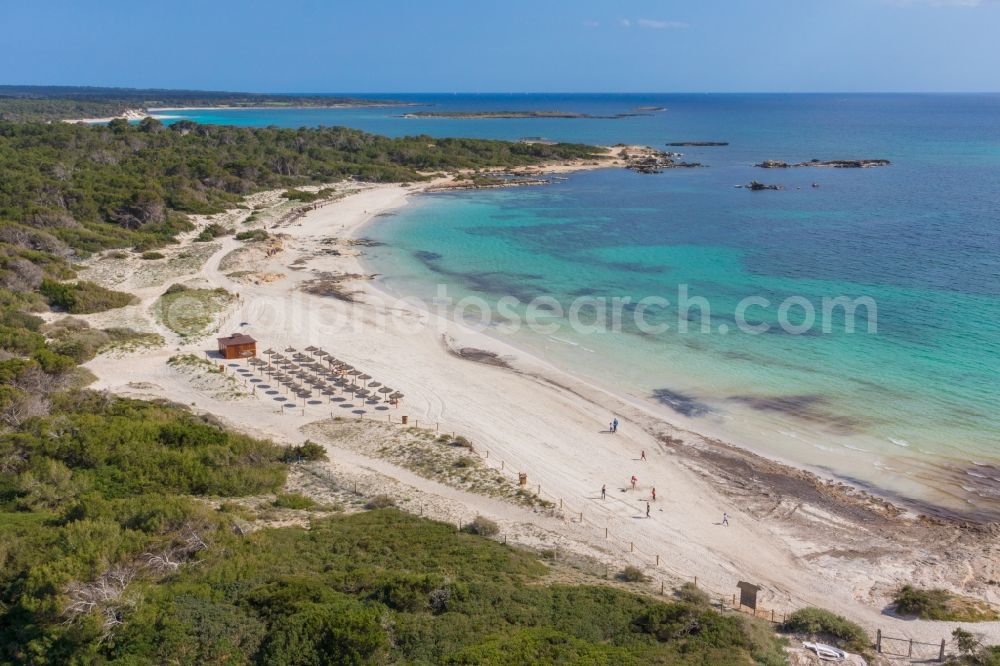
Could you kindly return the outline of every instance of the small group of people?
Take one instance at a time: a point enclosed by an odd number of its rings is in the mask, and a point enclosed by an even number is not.
[[[609,424],[609,432],[612,434],[616,434],[619,424],[617,417],[614,417],[612,421]]]

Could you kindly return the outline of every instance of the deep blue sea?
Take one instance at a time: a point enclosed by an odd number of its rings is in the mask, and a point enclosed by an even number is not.
[[[386,243],[367,257],[389,290],[430,299],[444,283],[453,297],[478,296],[493,304],[504,295],[519,300],[509,311],[524,314],[526,303],[541,297],[563,308],[565,316],[548,318],[559,330],[503,332],[495,317],[489,331],[587,378],[649,403],[684,425],[887,492],[981,515],[1000,514],[1000,95],[796,95],[385,95],[427,106],[324,110],[255,110],[162,112],[203,122],[261,126],[345,125],[383,134],[544,139],[602,144],[644,144],[661,148],[673,141],[725,141],[729,146],[670,148],[706,166],[647,175],[614,169],[579,172],[544,187],[424,195],[412,206],[370,227],[370,235]],[[615,119],[402,119],[408,110],[544,110],[606,115],[631,112],[640,106],[664,109],[647,115]],[[766,159],[793,161],[884,157],[893,163],[885,168],[762,170],[751,165]],[[630,298],[618,329],[596,333],[569,326],[569,311],[576,303],[582,323],[594,323],[595,302]],[[846,332],[842,308],[824,317],[822,299],[842,296],[875,304],[877,332],[868,332],[868,308],[858,308],[854,333]],[[734,187],[754,179],[784,186],[782,191],[755,192]],[[679,287],[708,303],[708,310],[679,307]],[[636,304],[644,300],[644,324],[670,326],[652,333],[636,323]],[[738,322],[770,326],[767,333],[743,333]]]

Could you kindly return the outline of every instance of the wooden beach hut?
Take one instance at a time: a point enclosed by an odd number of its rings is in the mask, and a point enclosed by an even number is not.
[[[236,359],[252,357],[256,356],[256,340],[248,335],[235,333],[227,337],[218,338],[218,349],[221,355],[226,359]]]

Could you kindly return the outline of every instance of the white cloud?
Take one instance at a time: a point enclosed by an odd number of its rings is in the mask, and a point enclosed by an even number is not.
[[[679,21],[659,20],[640,18],[637,22],[638,27],[653,29],[685,29],[691,27],[687,23]]]
[[[631,21],[628,19],[621,19],[619,22],[622,27],[627,28],[631,27]]]
[[[587,20],[582,23],[583,27],[594,28],[599,27],[600,23],[597,21],[591,20]]]

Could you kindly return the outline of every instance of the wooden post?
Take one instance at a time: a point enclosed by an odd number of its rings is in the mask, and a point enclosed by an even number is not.
[[[882,635],[881,629],[877,629],[876,643],[875,648],[877,653],[881,653]]]
[[[486,459],[489,459],[489,451],[487,448],[485,454]]]
[[[771,615],[771,622],[774,623],[775,623],[775,612],[772,608]]]
[[[940,646],[939,659],[940,662],[944,662],[945,658],[945,646],[946,644],[945,639],[942,638]]]
[[[738,608],[737,605],[736,600],[736,596],[737,595],[733,594],[732,602],[733,608]]]
[[[541,488],[540,484],[538,484],[537,489],[537,495],[540,496],[541,492]]]
[[[698,579],[696,575],[694,578],[694,586],[697,587],[698,585]]]
[[[634,552],[634,542],[631,542],[630,540],[630,552]]]
[[[608,529],[606,526],[605,531],[605,539],[608,539]]]
[[[912,657],[913,642],[913,638],[909,639],[908,648],[908,657]]]
[[[503,460],[501,460],[501,470],[504,470],[505,468],[505,464]]]
[[[660,594],[663,595],[664,593],[664,583],[665,582],[661,581]]]
[[[660,563],[660,557],[657,553],[656,558],[656,566],[658,567]]]
[[[579,514],[579,521],[581,525],[583,521],[583,513],[582,510]]]

